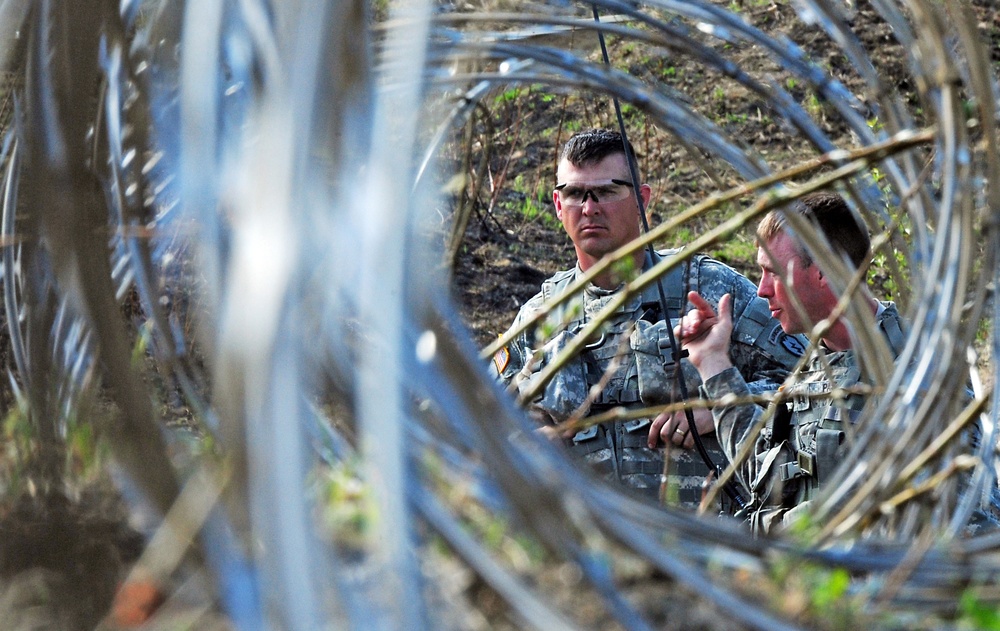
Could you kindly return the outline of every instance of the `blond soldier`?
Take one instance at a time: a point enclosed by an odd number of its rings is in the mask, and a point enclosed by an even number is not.
[[[789,401],[778,405],[773,422],[755,438],[751,438],[763,411],[755,405],[717,405],[713,410],[717,430],[726,453],[734,457],[746,442],[754,440],[754,452],[741,467],[741,476],[753,494],[748,518],[756,532],[767,532],[790,518],[793,510],[804,506],[823,485],[843,456],[845,424],[855,421],[865,403],[865,397],[855,393],[837,401],[822,395],[837,387],[849,390],[861,380],[846,319],[841,316],[830,325],[796,382],[784,389]],[[871,257],[869,234],[842,198],[829,192],[808,195],[788,211],[771,211],[756,229],[761,280],[757,291],[787,333],[803,333],[832,315],[840,296],[788,227],[783,212],[796,212],[811,222],[824,234],[834,251],[854,269],[867,265]],[[746,395],[751,390],[729,360],[727,350],[732,323],[727,296],[716,308],[694,293],[688,297],[695,308],[687,314],[677,333],[684,336],[691,360],[704,380],[704,393],[715,400],[727,395]],[[905,327],[893,302],[880,302],[864,291],[861,298],[869,308],[894,357],[901,352],[905,343]]]

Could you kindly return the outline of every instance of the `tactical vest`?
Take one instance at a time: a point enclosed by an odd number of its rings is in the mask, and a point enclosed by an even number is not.
[[[851,394],[840,400],[832,400],[828,395],[835,388],[849,389],[859,384],[861,375],[854,353],[849,350],[826,354],[825,361],[828,371],[818,359],[811,362],[811,370],[801,373],[801,379],[783,390],[787,400],[776,412],[771,429],[771,449],[760,457],[762,461],[772,460],[782,485],[782,504],[787,507],[799,505],[813,498],[844,456],[845,424],[856,422],[865,404],[865,397],[860,394]],[[890,304],[880,316],[878,326],[885,336],[894,358],[898,356],[906,342],[895,307]],[[761,467],[758,479],[751,482],[751,487],[758,493],[770,467]],[[792,458],[777,456],[786,442],[791,449]]]
[[[590,342],[575,362],[571,362],[552,379],[535,403],[559,421],[576,411],[594,386],[601,386],[587,415],[592,415],[614,407],[636,408],[672,402],[677,399],[676,370],[666,324],[662,316],[657,287],[652,285],[617,308],[600,337]],[[571,454],[585,461],[608,480],[617,481],[655,499],[664,480],[668,503],[697,508],[708,467],[695,451],[672,446],[666,480],[663,449],[647,447],[650,418],[593,426],[578,433],[568,442]],[[549,320],[561,322],[566,328],[546,345],[541,357],[530,366],[535,375],[617,294],[590,287],[585,301],[583,294],[574,297],[561,306]],[[701,263],[709,257],[698,255],[668,272],[662,283],[669,314],[676,319],[687,305],[686,292],[702,290]],[[753,299],[734,324],[733,340],[752,345],[772,344],[766,339],[775,325],[764,301]],[[559,273],[542,284],[542,299],[547,300],[564,292],[576,276],[575,269]],[[680,364],[690,396],[694,396],[701,382],[696,369],[685,359]],[[714,434],[701,437],[713,460],[724,467],[727,460]],[[522,391],[531,384],[530,376],[520,384]],[[619,354],[618,367],[608,372]],[[660,253],[669,256],[677,250]]]
[[[777,474],[782,483],[784,502],[797,505],[812,498],[817,490],[830,475],[843,456],[845,423],[855,423],[864,405],[864,397],[855,393],[835,402],[826,396],[836,387],[849,388],[859,383],[860,370],[851,362],[833,366],[826,370],[803,373],[801,380],[785,389],[785,393],[789,398],[774,417],[772,440],[778,450],[784,441],[790,446],[794,459],[777,465]]]

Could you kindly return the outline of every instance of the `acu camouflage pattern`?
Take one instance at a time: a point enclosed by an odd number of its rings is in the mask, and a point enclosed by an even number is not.
[[[805,350],[805,339],[784,334],[749,280],[718,261],[700,255],[672,270],[662,282],[672,324],[664,321],[655,284],[624,303],[606,323],[601,336],[588,344],[585,351],[567,364],[531,404],[533,413],[554,424],[565,420],[586,402],[588,390],[604,381],[588,411],[589,416],[618,406],[634,409],[676,400],[675,365],[666,327],[676,323],[676,317],[690,308],[686,300],[688,290],[696,290],[715,306],[726,292],[733,296],[734,322],[730,357],[752,392],[774,391]],[[646,442],[652,420],[647,418],[591,427],[576,434],[567,444],[572,455],[588,462],[604,478],[624,485],[652,498],[659,498],[662,481],[665,502],[694,510],[699,505],[708,468],[696,451],[671,446],[669,461],[665,471],[662,448],[649,449]],[[494,363],[505,383],[514,384],[523,393],[552,358],[615,297],[619,289],[608,291],[591,285],[579,296],[575,296],[549,316],[549,322],[559,323],[558,333],[537,342],[534,332],[526,332],[509,345],[503,363]],[[564,292],[581,272],[576,268],[556,274],[542,284],[542,291],[521,307],[514,327],[532,316],[544,302]],[[690,396],[695,396],[701,383],[696,369],[685,358],[680,364]],[[714,461],[725,467],[727,460],[714,434],[701,437]],[[676,249],[657,253],[657,258],[675,255]],[[647,255],[645,270],[655,264]]]
[[[755,532],[768,532],[775,523],[780,523],[791,509],[806,502],[842,455],[840,450],[843,436],[842,422],[846,419],[853,420],[864,404],[863,397],[853,394],[837,401],[821,397],[835,387],[849,387],[857,383],[859,374],[850,351],[826,354],[827,368],[814,356],[796,382],[784,390],[791,398],[767,425],[756,437],[753,452],[741,465],[740,474],[744,487],[750,490],[751,498],[746,514]],[[764,412],[757,405],[713,407],[717,434],[727,454],[734,458],[746,442]],[[730,368],[708,379],[703,386],[703,396],[714,399],[731,394],[741,398],[751,394],[738,370]],[[779,419],[787,410],[788,436],[782,438]]]
[[[825,351],[817,348],[795,382],[784,389],[787,400],[775,411],[774,418],[756,437],[753,452],[739,468],[745,487],[751,491],[751,501],[746,514],[755,532],[769,532],[774,525],[791,518],[796,507],[804,507],[843,456],[844,423],[856,420],[866,401],[860,394],[851,394],[835,401],[827,396],[834,388],[848,388],[859,383],[861,374],[852,351]],[[717,433],[726,453],[734,457],[748,440],[764,411],[756,404],[713,407]],[[714,400],[731,393],[739,397],[751,394],[737,370],[729,369],[708,379],[703,386],[703,395]],[[894,357],[898,356],[906,342],[897,308],[891,303],[884,303],[876,317],[877,324],[885,336]]]
[[[865,397],[857,393],[835,400],[828,396],[833,389],[851,387],[861,382],[861,374],[852,351],[827,352],[817,349],[795,382],[782,390],[787,398],[768,425],[756,437],[753,452],[740,467],[740,475],[751,494],[751,502],[745,514],[755,532],[768,532],[777,525],[790,522],[798,512],[803,511],[845,455],[845,424],[855,422],[866,402]],[[747,441],[763,412],[757,405],[714,407],[717,432],[726,453],[734,457]],[[904,327],[895,305],[887,302],[876,316],[876,322],[895,358],[905,346]],[[703,386],[703,395],[714,400],[730,393],[740,397],[751,393],[738,371],[730,369],[708,379]],[[974,515],[969,533],[987,523],[999,523],[979,509]],[[977,433],[963,435],[967,448],[972,449]]]

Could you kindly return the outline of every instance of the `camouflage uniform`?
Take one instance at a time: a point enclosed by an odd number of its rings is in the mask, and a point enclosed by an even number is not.
[[[837,400],[821,396],[836,388],[849,388],[860,383],[861,374],[852,351],[833,351],[818,349],[810,358],[799,379],[783,390],[788,399],[775,413],[775,417],[756,437],[754,451],[741,466],[740,472],[752,495],[749,516],[753,530],[767,532],[775,524],[789,517],[788,512],[809,500],[843,457],[843,423],[855,421],[865,404],[865,397],[854,393]],[[727,454],[735,458],[763,413],[760,407],[752,405],[716,406],[713,410],[718,435]],[[730,368],[708,379],[703,385],[703,395],[714,400],[730,393],[740,397],[750,394],[752,389],[737,370]],[[902,322],[894,303],[883,303],[876,316],[877,325],[886,338],[893,356],[897,357],[905,344]]]
[[[591,415],[619,406],[633,409],[675,400],[675,368],[655,283],[623,304],[606,323],[601,335],[552,379],[531,405],[555,422],[563,421],[585,401],[588,392],[611,368],[613,372],[589,409]],[[662,282],[669,314],[676,317],[687,309],[687,290],[696,290],[715,306],[726,292],[733,297],[734,325],[730,355],[752,392],[775,390],[805,350],[804,338],[785,335],[751,282],[728,266],[698,254],[669,273]],[[657,499],[664,472],[663,450],[647,448],[650,418],[593,426],[578,433],[567,443],[571,454],[589,462],[606,479],[619,482]],[[523,393],[546,363],[616,296],[621,288],[609,291],[591,285],[549,316],[549,322],[560,323],[559,332],[549,339],[536,342],[534,331],[527,331],[495,355],[493,365],[505,383],[514,382]],[[698,506],[708,468],[695,450],[672,448],[667,473],[667,501],[692,509]],[[532,316],[543,303],[564,292],[582,272],[577,268],[558,273],[543,283],[542,291],[525,304],[514,321],[514,328]],[[685,358],[681,363],[690,396],[697,393],[701,378]],[[714,435],[703,436],[705,446],[715,461],[724,466],[726,459]],[[676,255],[676,249],[656,254],[656,263],[661,257]],[[654,265],[648,254],[644,270]],[[616,368],[614,357],[621,354]]]

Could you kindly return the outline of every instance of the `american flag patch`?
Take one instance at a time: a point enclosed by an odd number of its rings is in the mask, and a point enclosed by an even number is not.
[[[505,369],[508,365],[510,360],[510,354],[507,347],[503,347],[494,354],[493,360],[498,374],[502,374]]]

